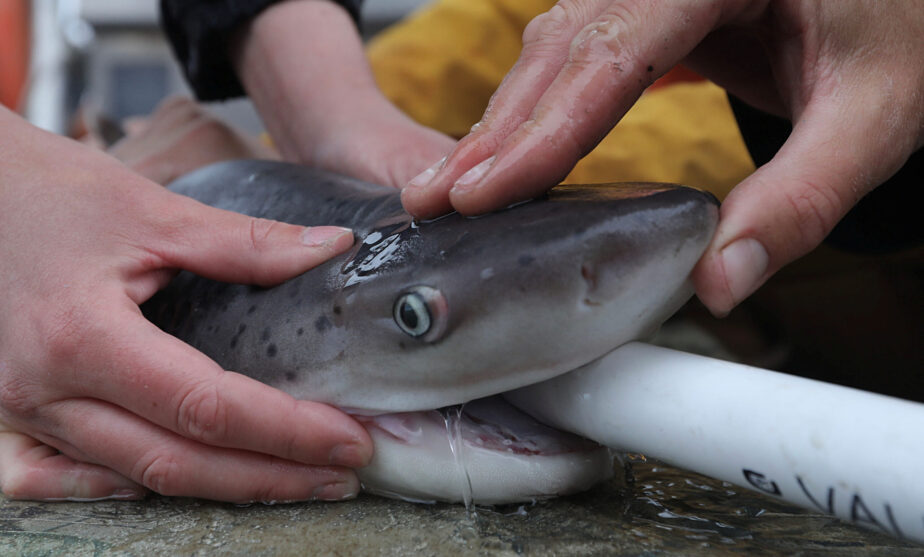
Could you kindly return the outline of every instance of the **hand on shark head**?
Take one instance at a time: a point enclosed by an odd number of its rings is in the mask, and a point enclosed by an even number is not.
[[[270,285],[300,273],[349,247],[353,236],[345,229],[326,227],[309,228],[250,218],[210,208],[176,195],[130,171],[106,155],[34,128],[7,110],[0,108],[0,153],[4,153],[0,174],[0,287],[6,294],[0,302],[0,418],[8,430],[0,435],[0,486],[12,495],[33,498],[139,497],[147,490],[232,501],[269,500],[340,499],[358,492],[357,476],[347,468],[364,465],[371,455],[371,442],[363,427],[330,406],[302,401],[220,367],[197,351],[145,321],[137,307],[182,268],[223,280]],[[57,482],[44,482],[51,474],[57,474]]]
[[[646,3],[615,0],[564,0],[529,24],[524,34],[524,46],[520,59],[501,85],[481,120],[447,157],[410,182],[402,194],[407,210],[418,217],[430,217],[455,209],[466,214],[480,213],[540,194],[557,183],[614,126],[649,84],[682,60],[757,107],[792,118],[794,132],[774,159],[736,187],[725,202],[716,236],[693,274],[699,297],[716,314],[727,313],[781,267],[813,249],[860,198],[895,172],[913,151],[924,144],[924,68],[920,63],[924,11],[902,2],[709,2]]]
[[[416,123],[385,98],[374,82],[355,24],[343,8],[332,2],[280,2],[265,10],[240,32],[233,43],[232,54],[237,73],[258,110],[284,160],[336,172],[379,184],[399,187],[456,144],[448,136]]]

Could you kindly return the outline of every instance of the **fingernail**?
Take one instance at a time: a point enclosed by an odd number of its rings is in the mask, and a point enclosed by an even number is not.
[[[356,497],[359,491],[359,483],[352,475],[351,478],[333,482],[317,487],[313,493],[313,498],[317,500],[330,501],[339,501]]]
[[[302,233],[301,240],[304,245],[312,247],[331,247],[338,243],[341,239],[348,236],[352,238],[352,232],[350,229],[332,226],[317,226],[306,228]]]
[[[354,468],[366,466],[371,458],[371,454],[366,445],[361,443],[343,443],[334,447],[331,451],[329,457],[329,463],[332,465]]]
[[[422,188],[428,185],[437,172],[443,165],[448,157],[444,157],[436,163],[419,174],[415,177],[411,179],[407,185],[408,188]]]
[[[54,498],[43,498],[39,500],[50,502],[59,502],[63,501],[74,502],[92,502],[112,500],[136,500],[145,498],[146,492],[138,490],[125,488],[117,490],[109,495],[98,497],[80,497],[74,496]]]
[[[111,499],[118,499],[122,500],[139,499],[143,498],[145,495],[144,493],[137,490],[131,489],[121,489],[116,491],[108,497]]]
[[[481,181],[484,176],[497,158],[496,155],[483,161],[458,178],[452,189],[455,192],[471,190],[477,183]]]
[[[766,249],[756,239],[744,238],[733,242],[722,250],[721,255],[727,283],[735,305],[741,302],[757,288],[767,269],[769,259]]]

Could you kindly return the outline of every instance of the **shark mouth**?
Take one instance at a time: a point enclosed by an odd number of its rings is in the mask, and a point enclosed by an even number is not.
[[[546,426],[511,405],[498,395],[439,410],[353,416],[369,430],[375,444],[375,454],[370,465],[358,471],[364,490],[376,494],[418,502],[461,502],[467,504],[502,504],[526,502],[579,492],[614,475],[613,459],[609,449],[575,435]]]

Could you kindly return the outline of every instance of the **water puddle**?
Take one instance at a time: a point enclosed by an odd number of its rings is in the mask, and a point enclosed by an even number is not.
[[[749,529],[731,524],[728,519],[738,517],[756,518],[765,513],[765,509],[747,505],[741,506],[743,498],[730,483],[697,476],[692,478],[689,473],[663,465],[638,454],[627,454],[622,456],[627,482],[631,487],[631,498],[626,514],[627,521],[635,525],[644,525],[675,532],[689,539],[719,542],[726,545],[734,544],[741,540],[753,540],[754,534]]]

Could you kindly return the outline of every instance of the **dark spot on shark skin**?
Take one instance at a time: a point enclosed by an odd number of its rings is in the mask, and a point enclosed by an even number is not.
[[[264,342],[268,342],[271,337],[271,331],[269,327],[266,327],[262,333],[261,337],[261,341]]]
[[[275,357],[278,351],[276,345],[274,344],[270,344],[267,348],[266,352],[268,357],[272,358]]]
[[[302,336],[304,333],[304,328],[300,327],[301,328],[298,328],[296,332],[297,336]]]
[[[239,326],[238,330],[238,334],[240,334],[244,332],[247,328],[247,325],[243,323],[242,322]]]
[[[529,266],[534,260],[535,262],[535,258],[529,255],[521,255],[518,259],[518,263],[519,265],[524,267]]]
[[[230,343],[230,348],[234,349],[237,346],[238,338],[239,337],[235,336],[231,338]]]
[[[247,314],[251,314],[255,312],[257,306],[253,305],[249,307],[247,311]]]
[[[287,294],[289,298],[295,298],[299,295],[300,291],[300,287],[298,281],[291,281],[290,284],[289,290]]]
[[[290,382],[294,382],[296,379],[296,375],[294,372],[288,371],[290,372],[286,372],[284,376],[287,381]]]
[[[406,345],[403,341],[399,341],[398,344],[399,348],[404,349],[406,349]]]
[[[342,308],[338,305],[334,305],[336,306],[333,306],[333,312],[334,314],[339,316],[342,312]]]
[[[318,332],[323,332],[330,328],[331,324],[326,315],[322,314],[314,323],[315,327]]]

